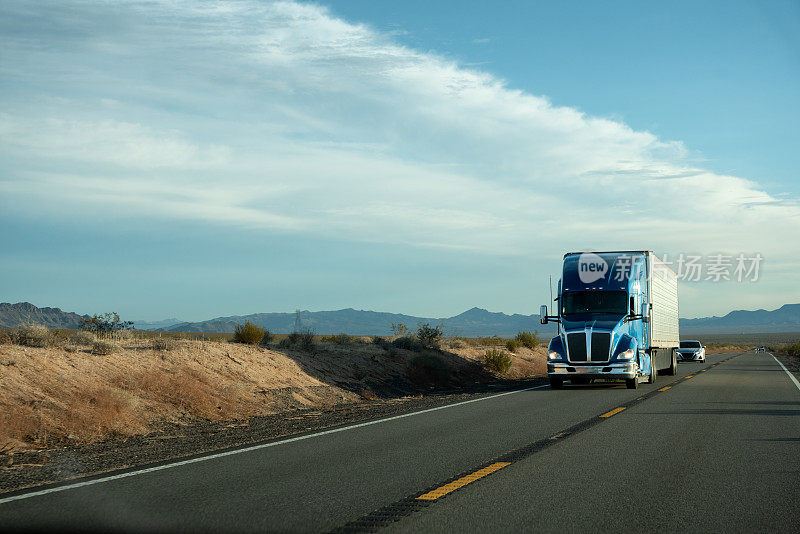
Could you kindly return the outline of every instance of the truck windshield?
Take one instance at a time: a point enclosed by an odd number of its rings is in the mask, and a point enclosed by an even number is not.
[[[623,315],[627,314],[627,293],[624,291],[567,291],[562,294],[562,315],[567,315],[587,313],[605,313]]]
[[[680,342],[680,348],[700,348],[701,344],[697,341],[684,341]]]

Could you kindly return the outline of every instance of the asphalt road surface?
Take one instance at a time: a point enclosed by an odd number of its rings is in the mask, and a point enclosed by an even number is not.
[[[655,385],[642,384],[637,391],[616,385],[571,386],[556,392],[546,386],[496,396],[174,464],[0,497],[0,527],[23,528],[219,531],[514,531],[800,531],[800,388],[769,353],[710,355],[706,363],[680,363],[678,377],[660,376]]]

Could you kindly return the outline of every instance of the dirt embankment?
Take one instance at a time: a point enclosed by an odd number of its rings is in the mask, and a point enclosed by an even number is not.
[[[251,346],[215,341],[178,341],[167,350],[155,350],[152,339],[132,339],[117,342],[121,347],[109,355],[92,354],[90,348],[60,347],[35,348],[8,344],[0,345],[0,451],[18,450],[90,443],[108,436],[130,436],[148,434],[166,423],[190,424],[194,421],[214,422],[243,420],[252,416],[276,414],[299,409],[333,409],[338,405],[397,398],[435,389],[461,387],[496,379],[480,362],[487,348],[472,346],[460,340],[445,340],[440,351],[405,350],[385,342],[377,344],[360,340],[351,344],[317,343],[313,351]],[[504,378],[525,378],[545,372],[544,347],[531,350],[522,347],[510,355],[514,365]]]

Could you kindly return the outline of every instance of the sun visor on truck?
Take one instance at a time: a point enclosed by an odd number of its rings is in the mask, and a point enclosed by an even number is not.
[[[585,253],[568,254],[564,259],[562,279],[562,291],[594,289],[601,290],[627,290],[632,272],[638,278],[640,270],[644,268],[644,254],[638,253]]]

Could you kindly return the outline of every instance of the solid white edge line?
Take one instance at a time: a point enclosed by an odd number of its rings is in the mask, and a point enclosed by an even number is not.
[[[786,373],[797,388],[799,391],[800,389],[800,383],[797,379],[774,355],[774,354],[769,353]]]
[[[0,504],[97,484],[181,466],[266,448],[336,433],[436,411],[468,404],[497,398],[516,393],[549,387],[547,384],[533,387],[510,391],[476,399],[469,400],[386,418],[318,432],[311,434],[253,446],[208,455],[171,463],[94,479],[45,489],[4,498],[0,498]]]

